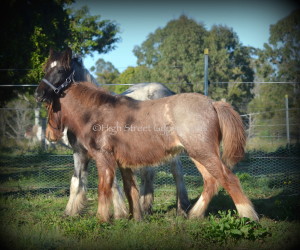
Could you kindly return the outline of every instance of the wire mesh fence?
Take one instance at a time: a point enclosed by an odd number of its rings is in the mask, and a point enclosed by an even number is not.
[[[2,168],[0,180],[1,182],[1,191],[13,193],[23,191],[23,192],[28,191],[36,193],[53,192],[59,190],[62,192],[66,192],[69,187],[71,177],[73,173],[73,159],[72,155],[48,155],[25,155],[12,158],[13,157],[1,157],[1,162]],[[167,163],[157,167],[156,166],[155,187],[160,188],[164,188],[165,190],[172,189],[174,183],[169,164]],[[197,170],[186,156],[181,156],[181,162],[185,165],[184,174],[187,186],[192,189],[200,187],[202,183],[200,176]],[[98,184],[97,171],[94,160],[89,163],[88,189],[96,189]],[[138,169],[136,173],[138,183],[140,183],[140,177]],[[117,172],[117,177],[121,185],[120,174],[121,173]]]
[[[15,100],[12,106],[0,109],[0,193],[4,194],[45,193],[57,192],[63,194],[68,194],[71,177],[73,173],[73,163],[72,152],[66,140],[55,144],[48,142],[45,138],[45,128],[46,120],[41,118],[41,111],[24,100]],[[242,181],[246,181],[246,185],[261,185],[263,190],[274,190],[285,193],[300,194],[300,148],[299,143],[300,139],[299,122],[300,110],[294,107],[285,106],[283,99],[281,106],[275,109],[262,111],[261,106],[257,105],[252,112],[242,115],[247,133],[247,141],[246,156],[234,169]],[[183,171],[185,183],[189,192],[199,191],[203,184],[202,178],[191,160],[185,155],[180,155],[184,167]],[[166,190],[175,190],[175,185],[168,162],[155,168],[155,187]],[[95,164],[92,160],[89,165],[89,180],[88,189],[97,189],[97,170]],[[140,183],[139,172],[136,171],[137,181]]]
[[[61,155],[40,154],[36,155],[22,155],[13,157],[9,156],[1,156],[0,192],[10,195],[17,194],[22,195],[26,193],[38,194],[47,193],[56,193],[67,194],[68,192],[71,177],[73,173],[73,159],[72,155]],[[281,192],[292,194],[300,194],[300,182],[299,159],[296,155],[298,150],[296,147],[287,151],[283,149],[276,154],[264,154],[260,152],[252,153],[248,153],[245,159],[236,166],[234,171],[239,175],[242,180],[252,181],[256,183],[263,183],[263,188],[276,189]],[[189,192],[198,191],[204,183],[197,169],[192,162],[187,156],[183,155],[179,157],[184,166],[183,173],[186,186]],[[175,184],[168,162],[155,168],[155,178],[154,187],[168,191],[175,191]],[[98,184],[97,169],[94,162],[92,160],[89,165],[88,189],[96,189]],[[139,171],[136,171],[137,181],[140,183]],[[116,173],[120,183],[122,183],[119,173]]]

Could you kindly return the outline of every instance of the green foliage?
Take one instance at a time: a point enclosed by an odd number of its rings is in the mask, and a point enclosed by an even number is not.
[[[168,23],[166,27],[157,29],[155,32],[150,34],[145,42],[143,42],[141,46],[136,46],[134,52],[138,60],[138,65],[145,65],[151,69],[151,81],[166,83],[172,82],[181,83],[180,87],[181,91],[191,91],[191,89],[187,89],[185,84],[199,82],[199,80],[203,78],[203,61],[204,39],[207,32],[202,24],[198,24],[194,20],[190,19],[185,16],[181,16],[178,20],[173,20]]]
[[[170,21],[164,28],[160,28],[148,36],[147,40],[143,42],[141,46],[135,46],[134,53],[137,57],[138,65],[143,66],[148,68],[147,74],[144,74],[144,82],[154,81],[165,83],[175,82],[181,84],[178,86],[170,86],[174,92],[179,92],[194,91],[203,92],[203,80],[204,57],[203,52],[205,48],[209,48],[209,78],[210,82],[230,82],[237,81],[241,82],[253,80],[253,72],[250,66],[251,60],[250,54],[251,49],[241,45],[235,32],[230,28],[220,25],[214,25],[210,31],[206,30],[204,25],[196,22],[183,15],[179,19]],[[249,84],[224,84],[221,86],[217,84],[210,87],[210,96],[215,99],[225,98],[230,102],[238,103],[247,101],[252,98],[250,91],[253,86]],[[135,79],[133,76],[131,80]],[[140,77],[139,80],[143,81]]]
[[[263,50],[258,49],[254,50],[254,54],[258,57],[254,61],[254,66],[256,73],[257,80],[262,81],[282,81],[299,82],[300,80],[299,70],[300,64],[300,32],[299,28],[300,22],[300,10],[298,9],[286,17],[280,20],[275,24],[270,26],[270,31],[269,44],[265,43]]]
[[[119,84],[124,84],[131,83],[133,82],[133,78],[136,70],[135,69],[137,68],[133,67],[128,67],[127,69],[120,74],[116,80],[116,83]],[[125,91],[128,87],[129,86],[123,85],[118,85],[114,87],[114,92],[119,94]]]
[[[107,20],[100,20],[101,16],[99,15],[92,16],[89,14],[89,10],[87,6],[85,6],[78,10],[68,9],[69,18],[70,22],[70,34],[67,38],[66,41],[73,51],[80,54],[85,55],[92,54],[92,52],[105,53],[110,51],[115,48],[115,43],[119,41],[119,37],[116,36],[119,31],[118,26],[114,22]]]
[[[113,64],[104,60],[100,58],[96,63],[96,67],[91,69],[96,72],[98,84],[99,83],[102,84],[112,84],[116,83],[118,77],[120,73],[119,72],[113,65]],[[114,91],[115,87],[113,85],[111,86],[105,86],[103,87],[111,91]]]
[[[236,175],[239,179],[241,182],[248,181],[254,178],[249,174],[247,173],[237,173]]]
[[[229,27],[220,25],[218,26],[214,25],[210,31],[205,41],[207,49],[209,47],[209,80],[218,84],[211,84],[209,90],[209,95],[216,100],[224,99],[231,104],[240,112],[246,112],[242,105],[244,103],[248,103],[252,98],[251,89],[253,88],[253,84],[244,84],[241,82],[249,82],[253,81],[254,73],[251,67],[251,48],[243,46],[239,41],[237,34]],[[221,84],[217,82],[226,82]]]
[[[13,1],[5,0],[1,2],[1,6],[6,15],[1,15],[1,23],[6,25],[1,25],[1,31],[0,52],[1,56],[0,69],[11,69],[1,73],[0,78],[0,82],[6,84],[18,84],[22,83],[31,84],[36,83],[40,80],[41,66],[48,54],[49,46],[53,46],[62,45],[68,33],[68,21],[66,11],[62,8],[65,3],[72,2],[68,0],[56,1],[51,0],[41,1]],[[6,89],[0,93],[1,104],[15,95],[12,89]],[[7,17],[12,20],[7,22]]]
[[[62,49],[69,45],[75,52],[83,55],[90,54],[95,51],[101,53],[105,53],[113,49],[115,44],[119,39],[117,36],[118,28],[116,24],[108,20],[100,20],[100,16],[90,16],[87,7],[77,10],[66,9],[66,6],[72,3],[72,0],[63,0],[27,1],[23,0],[17,1],[3,0],[0,5],[5,11],[6,15],[1,15],[1,23],[6,25],[1,25],[0,55],[1,53],[0,69],[9,69],[4,71],[0,74],[0,84],[37,84],[40,80],[43,74],[42,67],[48,56],[50,47],[57,49]],[[14,89],[8,88],[0,92],[0,105],[3,105],[12,98],[16,96]],[[7,22],[7,15],[12,22]],[[18,88],[19,92],[25,91]],[[29,92],[33,93],[33,87]]]
[[[288,16],[277,22],[275,25],[271,25],[270,30],[270,36],[269,41],[270,45],[265,45],[265,52],[271,60],[272,63],[278,66],[278,71],[277,75],[279,79],[286,81],[300,81],[300,75],[299,71],[300,63],[300,31],[299,27],[300,23],[300,9],[294,11]]]
[[[279,21],[275,25],[271,25],[270,30],[269,44],[264,44],[264,50],[256,50],[256,54],[258,57],[254,62],[257,73],[258,80],[267,81],[281,81],[279,82],[288,81],[295,82],[300,81],[299,71],[300,63],[300,32],[299,28],[300,22],[300,10],[298,10],[293,12],[288,16]],[[267,102],[264,109],[272,109],[276,108],[279,98],[281,104],[286,93],[294,97],[290,103],[291,107],[297,106],[299,109],[299,102],[294,101],[299,98],[299,84],[291,85],[280,84],[272,85],[267,84],[259,87],[256,91],[256,98],[250,107],[253,111],[253,107],[256,102],[256,106],[264,106],[260,104]]]
[[[250,220],[249,218],[238,218],[235,209],[232,214],[231,210],[228,210],[228,212],[223,211],[219,211],[217,216],[210,214],[209,221],[205,223],[206,225],[205,231],[203,233],[203,237],[214,242],[223,243],[227,242],[228,240],[232,240],[236,241],[241,239],[254,240],[262,239],[270,235],[269,229],[261,226],[258,222]]]
[[[299,28],[300,24],[300,10],[297,10],[270,27],[270,31],[269,44],[264,44],[264,50],[256,50],[257,57],[254,61],[254,65],[256,72],[256,77],[258,81],[300,82],[299,70],[300,64],[300,32]],[[252,125],[256,126],[260,126],[258,135],[276,136],[281,135],[285,136],[285,127],[279,125],[285,123],[285,95],[288,95],[288,101],[291,119],[289,124],[299,124],[299,112],[300,104],[299,100],[300,96],[300,87],[299,83],[287,83],[277,84],[268,83],[264,84],[258,84],[254,89],[255,98],[248,104],[248,113],[256,113]],[[295,125],[290,128],[290,135],[296,138],[300,135]],[[272,128],[263,125],[273,124]]]
[[[114,86],[108,88],[118,94],[123,92],[129,87],[126,85],[122,85],[121,84],[140,83],[151,82],[151,69],[144,65],[140,65],[142,66],[133,67],[129,67],[124,71],[120,74],[118,76],[114,81],[114,83],[120,84],[115,86]]]

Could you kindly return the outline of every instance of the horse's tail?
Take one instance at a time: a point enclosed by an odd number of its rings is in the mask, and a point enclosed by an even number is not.
[[[217,113],[220,127],[222,135],[223,146],[223,150],[222,159],[228,167],[232,167],[243,158],[246,139],[243,123],[239,114],[234,110],[230,104],[224,102],[218,101],[220,102],[214,102],[213,105]]]

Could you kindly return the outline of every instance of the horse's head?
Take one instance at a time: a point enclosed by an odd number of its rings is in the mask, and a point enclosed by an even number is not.
[[[74,72],[72,66],[72,50],[69,48],[62,52],[56,52],[50,49],[50,53],[49,58],[44,67],[45,75],[37,88],[35,92],[35,97],[38,102],[46,102],[51,103],[54,98],[61,96],[62,91],[66,88],[71,84],[73,80]]]

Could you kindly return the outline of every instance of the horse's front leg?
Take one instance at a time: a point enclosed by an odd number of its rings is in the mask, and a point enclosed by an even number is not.
[[[141,220],[142,218],[142,213],[139,200],[139,193],[134,175],[132,169],[128,168],[124,168],[120,167],[120,171],[122,176],[125,193],[129,203],[130,216],[134,218],[136,220]]]
[[[180,215],[187,216],[187,213],[190,206],[190,201],[189,201],[187,192],[183,178],[183,168],[180,160],[179,157],[176,157],[171,160],[171,171],[176,184],[176,188],[177,206],[177,214]]]
[[[113,198],[114,214],[114,218],[116,219],[125,218],[128,216],[128,211],[126,207],[124,199],[123,194],[118,184],[118,182],[116,177],[115,175],[114,181],[113,188],[112,186]]]
[[[89,158],[86,151],[83,147],[77,140],[74,134],[68,131],[68,138],[71,145],[74,151],[73,155],[74,161],[74,173],[71,180],[70,191],[70,196],[65,210],[65,214],[71,216],[76,215],[81,213],[85,206],[87,200],[86,196],[87,190],[87,178],[88,174],[87,170],[88,166]]]
[[[108,152],[98,152],[96,156],[96,162],[98,173],[98,204],[97,217],[103,222],[108,222],[110,218],[109,210],[112,202],[112,198],[113,194],[112,189],[114,181],[115,176],[116,162],[113,156],[113,155]]]

